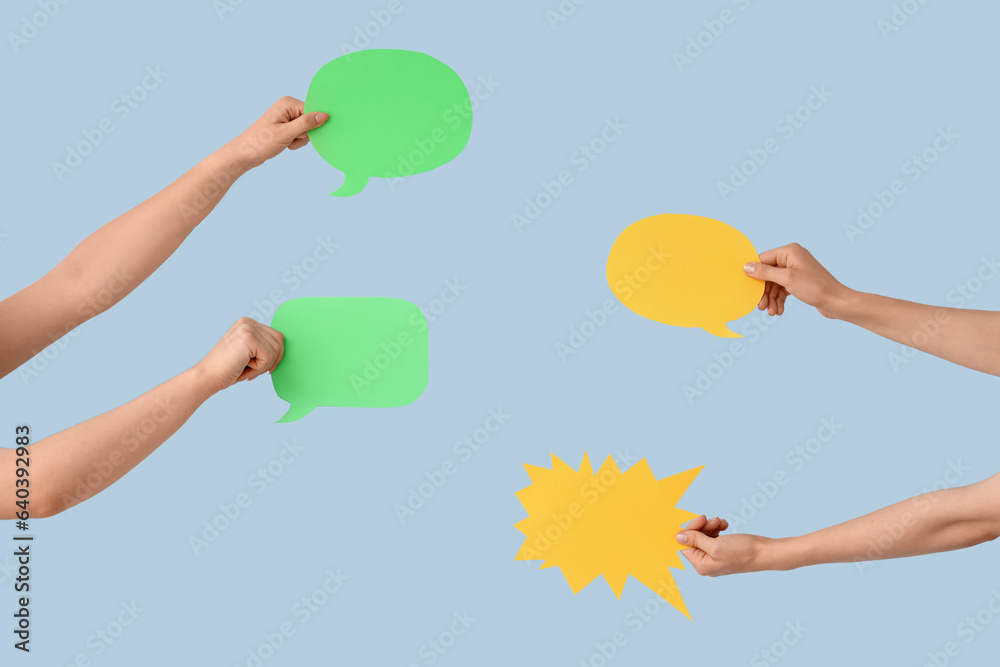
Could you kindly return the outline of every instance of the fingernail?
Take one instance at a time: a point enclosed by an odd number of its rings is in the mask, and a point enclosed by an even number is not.
[[[753,263],[746,263],[743,268],[744,272],[748,274],[753,274],[755,271],[755,267]]]
[[[322,123],[329,119],[329,117],[330,117],[328,113],[318,113],[316,116],[316,121],[320,123]]]
[[[683,544],[687,544],[688,540],[688,536],[685,533],[681,532],[676,535],[676,541],[679,543]]]

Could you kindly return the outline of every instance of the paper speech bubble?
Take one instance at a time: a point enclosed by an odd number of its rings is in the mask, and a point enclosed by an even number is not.
[[[310,297],[286,301],[275,312],[271,326],[283,334],[285,346],[284,356],[271,375],[275,394],[292,404],[279,423],[299,420],[317,407],[395,407],[413,403],[423,392],[428,382],[428,343],[426,318],[418,307],[404,300],[389,298],[342,298]]]
[[[727,328],[727,323],[751,312],[763,296],[764,283],[747,276],[742,269],[746,262],[760,262],[759,256],[750,241],[736,229],[718,220],[694,215],[662,214],[639,220],[624,230],[615,241],[607,262],[607,280],[614,294],[627,308],[644,317],[667,324],[685,327],[699,327],[717,336],[732,338],[743,337]]]
[[[372,49],[349,53],[327,63],[313,77],[306,96],[304,110],[330,113],[330,119],[322,126],[309,132],[310,142],[324,159],[345,174],[345,183],[332,195],[345,197],[360,193],[371,177],[398,178],[428,171],[443,165],[461,153],[469,139],[472,123],[472,107],[468,92],[460,77],[447,65],[424,53],[402,50]]]
[[[702,468],[696,468],[658,480],[644,458],[622,473],[610,455],[595,474],[586,452],[578,470],[551,454],[552,469],[528,464],[524,466],[532,483],[515,494],[530,516],[514,525],[525,537],[515,560],[544,560],[540,568],[559,567],[575,595],[601,574],[619,599],[630,574],[684,614],[690,616],[670,571],[670,567],[684,569],[678,553],[687,548],[677,543],[674,537],[683,524],[699,516],[675,506]]]

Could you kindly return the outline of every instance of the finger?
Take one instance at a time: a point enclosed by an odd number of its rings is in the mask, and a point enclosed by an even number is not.
[[[305,138],[299,137],[293,140],[291,144],[287,147],[291,150],[296,150],[308,144],[309,140],[307,136]]]
[[[787,267],[787,259],[790,253],[799,244],[794,243],[775,248],[764,252],[759,255],[761,262],[772,266],[783,267]]]
[[[784,285],[788,282],[789,275],[790,273],[788,269],[772,266],[764,263],[750,262],[744,265],[744,273],[749,276],[758,280],[775,282]]]
[[[266,325],[260,324],[259,326],[261,333],[267,337],[271,342],[276,354],[273,364],[269,367],[268,372],[272,372],[283,359],[284,349],[284,337],[281,332]]]
[[[284,96],[273,105],[272,110],[275,111],[280,120],[287,122],[299,117],[304,113],[304,102],[296,98],[289,96]]]
[[[778,308],[778,304],[777,299],[781,286],[776,283],[771,283],[771,286],[769,290],[769,314],[773,316],[777,314]]]
[[[678,533],[675,537],[676,541],[680,544],[702,550],[710,555],[714,549],[714,539],[697,530],[685,530]]]
[[[723,519],[717,518],[713,520],[715,522],[713,530],[711,532],[710,537],[716,538],[728,527],[728,523]]]
[[[274,346],[274,341],[272,340],[257,327],[252,332],[252,338],[247,341],[251,348],[250,352],[253,355],[247,364],[247,368],[251,370],[251,380],[266,372],[273,365],[274,361],[277,357],[277,351]]]
[[[779,311],[779,315],[783,314],[785,301],[788,295],[787,289],[782,288],[779,293],[778,300]]]
[[[705,515],[700,515],[694,519],[689,522],[685,529],[686,530],[691,530],[695,531],[702,530],[703,526],[706,524],[707,520]]]
[[[698,574],[704,576],[712,576],[716,569],[717,564],[708,554],[701,550],[695,548],[691,548],[680,552],[693,567]]]
[[[717,517],[710,519],[706,522],[705,526],[701,528],[701,532],[711,537],[716,537],[720,522],[720,518]]]
[[[280,126],[279,131],[281,137],[284,143],[290,144],[300,135],[319,127],[329,119],[329,114],[321,112],[310,112],[302,115]]]
[[[694,549],[687,549],[680,552],[684,557],[694,568],[701,575],[701,565],[705,556],[704,552]]]
[[[761,262],[772,266],[776,266],[778,253],[784,246],[777,248],[771,249],[762,253],[759,255]]]

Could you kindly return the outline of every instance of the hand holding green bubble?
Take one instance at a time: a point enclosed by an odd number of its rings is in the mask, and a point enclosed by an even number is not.
[[[445,164],[461,153],[468,141],[472,124],[471,103],[467,89],[459,76],[448,66],[426,54],[405,50],[374,49],[350,53],[330,61],[319,70],[310,83],[305,102],[305,112],[327,112],[332,119],[321,127],[309,132],[310,141],[325,160],[345,174],[345,183],[332,195],[345,197],[360,193],[371,177],[398,178],[428,171]]]
[[[280,306],[273,317],[272,327],[284,335],[284,356],[271,375],[275,393],[292,404],[280,423],[299,420],[318,406],[365,407],[396,407],[414,402],[426,388],[428,374],[428,344],[426,319],[418,307],[404,300],[388,298],[313,298],[291,299]]]

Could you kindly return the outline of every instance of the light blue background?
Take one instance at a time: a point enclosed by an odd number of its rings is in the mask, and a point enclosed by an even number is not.
[[[478,107],[472,138],[464,154],[442,169],[405,180],[394,192],[380,179],[349,200],[328,197],[342,178],[310,148],[272,160],[238,182],[220,206],[159,271],[113,310],[85,324],[35,377],[8,376],[0,384],[4,434],[27,422],[41,438],[126,402],[199,360],[233,322],[278,288],[287,296],[391,296],[428,307],[452,279],[467,287],[431,325],[431,384],[416,404],[392,410],[319,409],[298,423],[274,424],[286,409],[266,381],[233,388],[209,400],[175,436],[114,487],[62,516],[36,523],[33,664],[66,665],[83,653],[95,665],[246,664],[248,652],[287,619],[297,631],[265,665],[428,665],[419,649],[466,610],[477,620],[435,665],[601,665],[594,648],[621,630],[629,639],[608,664],[752,664],[797,621],[809,630],[780,661],[786,665],[921,664],[951,640],[962,648],[951,664],[985,665],[1000,648],[1000,617],[966,644],[955,628],[1000,589],[996,545],[859,568],[851,564],[715,579],[674,571],[694,621],[664,606],[638,634],[624,619],[653,594],[631,579],[620,602],[600,579],[574,597],[559,571],[513,560],[522,536],[512,525],[526,515],[514,493],[529,483],[521,463],[548,465],[551,451],[576,466],[585,451],[596,462],[615,452],[646,458],[658,478],[705,464],[680,506],[697,512],[732,515],[779,469],[790,479],[740,530],[776,537],[811,531],[915,495],[942,478],[952,460],[968,467],[962,485],[1000,470],[996,433],[997,379],[921,355],[894,371],[886,356],[900,347],[792,301],[780,321],[753,315],[733,327],[757,327],[743,354],[703,395],[689,402],[682,392],[731,341],[651,322],[621,309],[565,363],[554,348],[609,297],[603,266],[614,238],[632,221],[661,212],[693,213],[722,219],[743,231],[760,250],[798,240],[851,287],[940,305],[1000,249],[995,193],[998,156],[996,2],[928,3],[886,41],[876,25],[893,12],[889,0],[803,3],[586,2],[553,31],[544,14],[558,3],[402,0],[402,9],[369,46],[423,50],[450,64],[474,89],[480,76],[501,84]],[[5,162],[0,274],[4,296],[40,277],[91,231],[150,196],[245,128],[283,94],[304,97],[311,75],[388,4],[384,0],[345,3],[244,1],[221,19],[209,0],[144,3],[68,3],[18,52],[3,44]],[[868,232],[850,244],[842,228],[932,142],[938,127],[951,127],[961,138]],[[717,184],[820,84],[835,94],[735,195],[723,202]],[[501,406],[512,418],[404,525],[392,508],[453,453],[451,448]],[[61,183],[50,165],[105,116],[117,129]],[[509,219],[564,168],[575,180],[534,224],[518,233]],[[208,549],[196,556],[187,541],[242,491],[254,502]],[[671,57],[726,7],[737,17],[694,63],[680,72]],[[300,624],[291,607],[337,568],[351,578],[308,623]],[[111,114],[111,102],[140,82],[146,66],[160,67],[168,77],[124,121]],[[294,292],[281,277],[328,236],[340,249]],[[261,496],[247,478],[277,456],[287,438],[306,449]],[[133,599],[145,610],[99,657],[87,640]],[[609,117],[628,127],[583,173],[570,161],[580,145],[595,139]],[[831,416],[845,427],[799,471],[785,460]],[[4,34],[39,10],[35,2],[16,0],[3,9]],[[1000,280],[986,283],[969,307],[1000,308]],[[0,571],[5,643],[15,598],[8,573]]]

